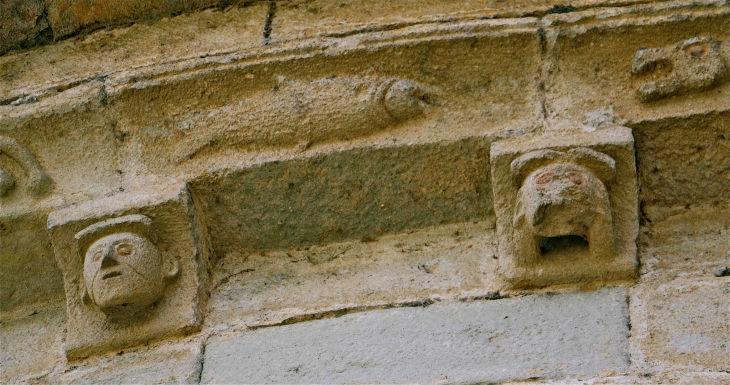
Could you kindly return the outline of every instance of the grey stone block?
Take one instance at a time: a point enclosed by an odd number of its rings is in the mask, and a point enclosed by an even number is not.
[[[537,295],[514,299],[480,302],[436,304],[425,308],[400,308],[352,314],[336,318],[254,330],[233,336],[215,336],[210,338],[206,347],[202,383],[404,383],[505,381],[537,377],[550,378],[581,374],[596,374],[604,370],[625,371],[629,366],[628,343],[628,311],[624,289],[604,289],[596,292],[558,295]]]

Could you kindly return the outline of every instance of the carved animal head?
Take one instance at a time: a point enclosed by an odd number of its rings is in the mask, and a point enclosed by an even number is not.
[[[85,229],[76,235],[80,253],[84,260],[84,280],[86,297],[106,314],[133,312],[138,309],[147,307],[156,302],[163,296],[168,278],[174,277],[178,271],[178,262],[174,257],[161,253],[156,246],[156,237],[151,227],[151,219],[141,215],[132,215],[100,222]]]
[[[566,152],[547,150],[534,151],[516,158],[511,164],[513,180],[519,188],[513,224],[517,228],[523,221],[532,229],[534,234],[541,237],[554,237],[571,235],[586,236],[598,216],[610,216],[610,205],[607,191],[604,182],[612,179],[615,174],[615,163],[613,159],[602,153],[586,148],[577,148]]]
[[[696,37],[681,42],[669,47],[642,49],[635,53],[631,72],[636,75],[650,73],[657,71],[664,71],[668,74],[660,79],[643,83],[636,91],[637,98],[645,102],[657,100],[670,96],[703,91],[714,86],[727,76],[727,68],[720,52],[720,44],[709,37]]]

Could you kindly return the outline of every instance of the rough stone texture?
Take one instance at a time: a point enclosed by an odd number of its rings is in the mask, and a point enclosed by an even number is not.
[[[726,157],[730,150],[730,111],[726,110],[718,112],[710,112],[689,117],[667,118],[647,121],[634,125],[637,153],[637,165],[641,188],[641,200],[644,206],[643,213],[648,221],[660,221],[689,207],[707,208],[712,206],[726,209],[730,203],[730,191],[728,182],[730,178],[730,158]]]
[[[196,384],[200,376],[203,350],[200,339],[184,339],[179,341],[169,342],[163,342],[142,347],[120,350],[109,354],[96,357],[83,361],[79,361],[57,367],[54,371],[46,375],[30,378],[28,382],[34,384],[66,384],[70,385],[91,384],[163,384]]]
[[[719,41],[730,39],[730,20],[727,16],[728,9],[713,1],[699,1],[687,6],[679,2],[670,3],[654,2],[634,6],[630,15],[617,13],[610,9],[597,8],[579,12],[548,15],[545,20],[552,28],[546,31],[546,41],[549,53],[546,58],[546,111],[549,119],[558,121],[569,120],[588,122],[603,114],[607,117],[622,118],[633,122],[670,116],[686,116],[692,113],[712,111],[728,107],[730,87],[726,84],[707,91],[684,96],[666,98],[652,103],[640,103],[635,96],[636,89],[647,81],[663,74],[657,73],[636,75],[631,72],[632,61],[636,52],[642,48],[670,46],[691,37],[709,36]],[[604,53],[596,56],[596,49]]]
[[[671,281],[677,278],[693,278],[706,279],[707,277],[720,276],[730,267],[730,211],[724,210],[700,208],[691,210],[673,215],[642,230],[640,237],[641,281],[649,283],[658,283]]]
[[[222,255],[232,252],[272,250],[323,244],[351,239],[372,238],[382,234],[439,224],[483,219],[491,215],[491,193],[484,187],[488,185],[487,154],[487,140],[475,139],[442,144],[372,149],[358,149],[296,160],[270,163],[211,178],[203,178],[193,183],[192,190],[200,196],[206,212],[238,229],[230,232],[228,227],[216,227],[211,234],[215,249]]]
[[[19,215],[15,212],[5,212],[0,215],[0,223],[3,229],[3,235],[0,239],[0,293],[0,313],[13,313],[15,309],[24,309],[43,303],[63,301],[63,280],[54,258],[52,248],[46,231],[47,209],[43,209]]]
[[[5,54],[9,50],[15,48],[23,48],[47,41],[50,30],[48,29],[49,25],[45,15],[45,10],[44,0],[4,0],[0,5],[0,55]]]
[[[263,42],[262,31],[264,27],[268,8],[263,4],[256,4],[243,8],[235,7],[225,12],[213,9],[187,15],[162,19],[154,23],[137,23],[129,27],[104,30],[85,36],[66,40],[13,55],[0,56],[0,71],[3,75],[3,85],[0,89],[0,105],[5,105],[16,99],[39,93],[44,97],[76,86],[81,82],[156,64],[217,55],[261,46]]]
[[[499,297],[500,280],[497,273],[496,244],[493,231],[494,223],[489,221],[476,224],[455,224],[413,231],[407,234],[387,235],[376,238],[284,251],[260,253],[244,256],[238,252],[224,256],[215,267],[216,272],[214,294],[211,300],[211,313],[206,323],[213,329],[239,330],[248,327],[283,323],[351,311],[380,308],[392,304],[427,302],[434,298],[451,299],[465,297]]]
[[[483,306],[508,307],[517,300],[503,298],[551,292],[557,301],[576,290],[598,290],[606,282],[596,281],[515,292],[498,276],[489,154],[491,142],[508,138],[576,131],[595,136],[612,124],[631,128],[635,136],[641,205],[638,280],[620,283],[631,291],[634,365],[627,368],[628,345],[615,349],[623,369],[569,375],[560,373],[582,362],[583,355],[567,366],[521,375],[532,383],[555,383],[728,384],[725,346],[716,342],[728,315],[716,307],[730,271],[727,144],[730,82],[719,74],[730,44],[677,51],[686,41],[729,42],[730,6],[726,0],[620,1],[404,1],[313,1],[236,2],[235,5],[149,21],[170,10],[171,1],[64,2],[84,6],[68,12],[80,35],[0,57],[0,144],[13,140],[26,148],[54,183],[50,194],[37,198],[24,193],[32,178],[12,154],[0,151],[0,245],[0,342],[2,346],[0,382],[197,382],[205,340],[286,330],[294,323],[336,316],[376,318],[387,308],[447,302],[494,299]],[[126,192],[144,196],[175,183],[188,183],[205,204],[200,216],[216,238],[213,300],[199,331],[189,337],[172,336],[154,343],[66,363],[58,343],[69,336],[62,328],[63,312],[41,317],[43,308],[58,308],[64,299],[61,275],[53,260],[44,221],[51,211]],[[397,88],[416,98],[394,98],[377,105],[379,80],[402,79]],[[680,90],[661,93],[662,98],[637,98],[637,91],[663,79],[675,79]],[[673,335],[696,329],[715,351],[698,351]],[[188,157],[175,156],[192,135],[206,147]],[[86,33],[102,25],[133,22],[131,26]],[[581,333],[566,344],[581,343],[601,335]],[[109,18],[82,26],[76,16]],[[536,345],[518,345],[520,350],[555,342],[535,336]],[[519,349],[496,355],[491,362],[509,360]],[[664,55],[675,67],[653,62],[650,58]],[[540,350],[533,357],[549,361],[552,351]],[[153,7],[129,13],[133,4]],[[529,311],[553,311],[540,305]],[[482,352],[472,348],[467,360]]]
[[[449,381],[464,382],[502,381],[532,377],[557,377],[576,374],[598,373],[604,370],[622,371],[628,369],[628,358],[625,352],[628,335],[628,318],[626,297],[623,289],[608,289],[590,293],[565,294],[558,296],[537,296],[490,302],[452,303],[437,304],[426,308],[402,308],[347,315],[339,318],[255,330],[236,335],[213,337],[208,340],[201,383],[303,383],[382,382],[389,383]]]
[[[662,369],[683,367],[690,370],[728,371],[730,367],[730,342],[727,338],[730,334],[730,277],[713,277],[702,279],[679,279],[663,284],[642,284],[633,289],[631,295],[632,342],[633,346],[632,365],[642,369]]]
[[[16,311],[15,314],[0,313],[0,357],[0,382],[9,383],[17,383],[22,379],[35,377],[51,371],[58,363],[64,361],[61,349],[62,335],[65,324],[65,308],[59,302],[53,306],[25,308],[20,312]]]
[[[440,22],[447,20],[486,18],[505,18],[575,11],[582,8],[601,5],[624,5],[636,3],[636,0],[584,0],[572,1],[567,7],[565,2],[554,0],[519,0],[508,2],[488,0],[455,1],[447,0],[419,0],[406,2],[383,0],[349,0],[339,1],[317,0],[294,0],[292,1],[277,1],[272,29],[271,40],[273,44],[295,39],[303,39],[317,37],[340,37],[404,27],[419,23]]]
[[[219,0],[91,0],[46,0],[48,11],[48,17],[56,39],[66,36],[85,28],[127,23],[137,20],[150,20],[181,13],[201,9],[219,3]]]

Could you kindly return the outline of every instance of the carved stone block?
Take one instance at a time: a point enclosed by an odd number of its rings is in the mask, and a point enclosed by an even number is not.
[[[202,310],[209,293],[207,288],[210,252],[209,240],[204,226],[197,219],[194,201],[186,187],[175,186],[161,192],[141,194],[124,194],[60,209],[50,213],[48,226],[56,258],[64,276],[68,316],[65,348],[68,358],[76,358],[133,345],[169,335],[182,334],[198,329],[203,319]]]
[[[636,91],[636,97],[643,102],[651,102],[667,97],[705,91],[710,89],[727,80],[728,74],[727,66],[723,58],[723,51],[721,43],[708,36],[691,38],[668,47],[641,49],[635,53],[632,65],[632,74],[636,75],[649,74],[655,74],[659,79],[649,81],[642,84]],[[725,42],[726,51],[730,42]]]
[[[595,280],[621,279],[633,276],[636,268],[636,238],[638,234],[638,201],[633,137],[629,128],[618,127],[587,133],[561,134],[547,134],[535,137],[509,139],[492,144],[490,158],[499,243],[500,270],[513,287],[527,287]]]

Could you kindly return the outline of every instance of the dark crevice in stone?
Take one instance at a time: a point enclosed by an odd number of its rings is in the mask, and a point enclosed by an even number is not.
[[[270,44],[270,37],[272,32],[273,26],[273,20],[275,16],[276,12],[276,6],[277,8],[276,1],[271,0],[273,1],[269,1],[269,8],[266,19],[263,32],[263,39],[264,37],[263,45],[266,46]]]

